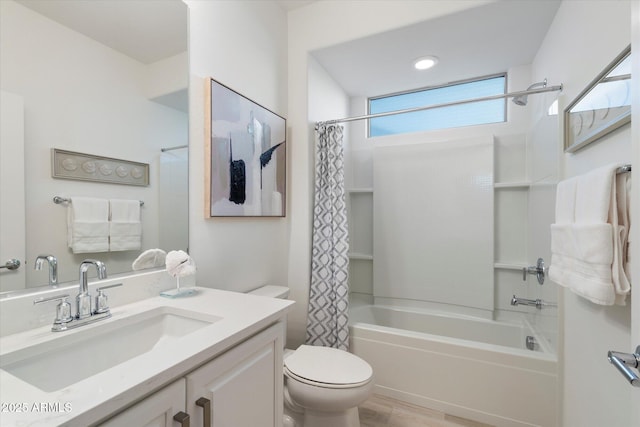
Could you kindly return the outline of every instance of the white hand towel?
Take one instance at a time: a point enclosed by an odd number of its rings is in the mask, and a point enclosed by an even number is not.
[[[108,200],[95,198],[79,197],[73,196],[68,206],[67,215],[68,246],[72,249],[73,253],[86,253],[105,252],[109,250],[109,205]]]
[[[166,253],[164,250],[155,248],[147,250],[141,253],[132,264],[132,270],[136,271],[138,270],[163,266],[165,265]]]
[[[556,224],[567,224],[575,222],[575,209],[577,185],[578,181],[576,177],[558,183],[557,190],[555,216]]]
[[[627,191],[626,181],[616,175],[616,170],[619,165],[608,165],[581,176],[559,183],[557,189],[556,212],[556,223],[551,226],[551,245],[552,257],[549,275],[552,280],[595,303],[605,305],[624,305],[630,286],[625,270],[626,262],[626,236],[629,226],[628,222]]]
[[[629,221],[629,206],[630,186],[627,184],[631,182],[629,173],[621,173],[614,177],[614,204],[612,204],[610,214],[612,218],[612,223],[614,227],[613,233],[613,251],[612,274],[613,282],[616,295],[616,305],[625,305],[626,296],[630,291],[631,286],[630,282],[628,258],[628,233],[630,224]]]
[[[110,202],[111,217],[109,233],[110,238],[109,247],[110,251],[140,250],[142,246],[142,227],[140,219],[140,204],[139,200],[131,200],[111,199]]]
[[[173,277],[183,277],[194,274],[196,271],[196,265],[192,258],[185,252],[181,250],[176,251],[170,251],[167,255],[165,260],[167,272]]]

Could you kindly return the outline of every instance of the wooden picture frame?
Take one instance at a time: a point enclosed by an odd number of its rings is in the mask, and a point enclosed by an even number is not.
[[[235,91],[211,78],[206,78],[205,86],[205,217],[286,217],[286,119],[247,98]]]

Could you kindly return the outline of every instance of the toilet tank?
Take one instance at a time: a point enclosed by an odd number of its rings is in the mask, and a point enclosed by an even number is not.
[[[258,288],[252,291],[248,292],[250,294],[269,297],[283,299],[287,299],[289,295],[289,288],[283,286],[267,285]]]

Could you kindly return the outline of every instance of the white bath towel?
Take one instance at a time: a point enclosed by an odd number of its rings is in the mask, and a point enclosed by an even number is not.
[[[109,201],[111,215],[109,231],[109,251],[140,250],[142,245],[142,225],[140,219],[140,204],[139,200],[132,200],[112,199]]]
[[[67,213],[67,228],[68,246],[72,249],[73,253],[84,253],[107,252],[109,249],[109,202],[105,199],[82,197],[77,197],[73,196],[68,206]]]
[[[608,165],[581,176],[559,183],[557,189],[556,212],[556,223],[551,226],[551,245],[552,257],[549,275],[552,280],[595,303],[605,305],[624,305],[630,286],[625,270],[626,233],[628,229],[627,196],[627,185],[617,185],[623,178],[616,176],[616,170],[619,165]],[[624,205],[622,213],[619,208],[619,200]],[[623,223],[618,219],[623,216]]]
[[[185,252],[181,250],[176,251],[170,251],[167,255],[165,260],[167,272],[173,277],[184,277],[190,275],[195,274],[196,270],[196,265],[192,258]]]
[[[165,265],[166,253],[163,249],[154,248],[156,249],[149,249],[141,253],[132,264],[132,270],[136,271],[139,270],[149,268],[160,267]]]

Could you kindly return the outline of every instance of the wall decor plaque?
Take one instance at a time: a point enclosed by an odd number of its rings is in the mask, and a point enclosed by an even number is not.
[[[145,186],[149,186],[149,164],[82,153],[52,148],[52,177],[56,178],[99,182],[128,185]]]

